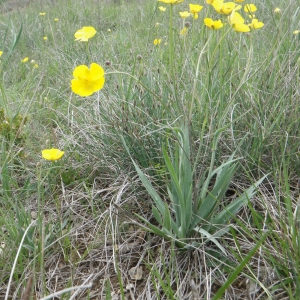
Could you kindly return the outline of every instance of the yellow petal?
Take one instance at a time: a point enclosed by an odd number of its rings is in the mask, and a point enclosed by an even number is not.
[[[105,78],[103,77],[101,78],[100,78],[97,80],[93,82],[92,86],[93,92],[96,92],[103,88],[105,82]]]
[[[99,65],[95,63],[92,63],[90,66],[90,73],[89,75],[94,79],[92,80],[97,80],[103,77],[104,77],[104,69]]]
[[[205,18],[204,21],[204,23],[207,27],[212,28],[212,26],[214,22],[211,18]]]
[[[250,30],[249,26],[248,26],[245,24],[235,24],[233,27],[234,30],[238,32],[249,32]]]
[[[74,77],[79,79],[80,78],[87,78],[89,74],[89,70],[87,66],[85,65],[82,65],[78,66],[74,69],[73,74]]]
[[[244,7],[244,11],[250,13],[255,12],[257,9],[255,5],[253,4],[246,4]]]

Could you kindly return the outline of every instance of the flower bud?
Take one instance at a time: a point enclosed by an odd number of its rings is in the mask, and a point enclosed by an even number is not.
[[[191,25],[191,23],[189,22],[185,22],[184,26],[187,28],[189,28]]]

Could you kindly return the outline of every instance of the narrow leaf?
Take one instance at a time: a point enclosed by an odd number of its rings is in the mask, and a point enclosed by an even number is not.
[[[228,205],[223,211],[216,216],[212,222],[214,225],[217,224],[223,224],[223,225],[227,224],[230,219],[238,213],[238,212],[248,201],[250,199],[256,194],[256,190],[257,188],[267,176],[268,175],[266,175],[256,182],[250,187],[239,197]]]
[[[166,202],[165,205],[165,212],[164,216],[163,227],[169,231],[170,231],[171,227],[171,218],[168,205],[167,204]]]
[[[225,255],[226,257],[227,255],[227,254],[224,248],[225,247],[222,247],[220,243],[216,240],[216,238],[205,230],[197,226],[193,229],[198,232],[203,234],[204,235],[208,238],[206,241],[206,242],[209,241],[213,242]]]
[[[231,284],[231,283],[235,281],[237,277],[250,260],[255,254],[258,249],[264,241],[266,238],[268,233],[265,233],[262,237],[260,241],[258,241],[254,248],[253,248],[245,258],[228,278],[227,280],[218,291],[212,300],[217,300],[221,298],[227,289]]]

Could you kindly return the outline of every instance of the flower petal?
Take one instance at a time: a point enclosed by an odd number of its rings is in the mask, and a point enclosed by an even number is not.
[[[104,77],[104,69],[99,65],[95,63],[92,63],[90,66],[90,72],[89,76],[93,78],[93,80],[97,80],[103,77]]]
[[[99,90],[103,88],[105,82],[105,78],[103,77],[99,79],[94,82],[93,82],[92,86],[93,92],[97,92]]]
[[[89,72],[90,72],[87,66],[85,65],[80,65],[78,66],[74,69],[73,74],[74,77],[79,79],[82,78],[87,78],[89,76]]]

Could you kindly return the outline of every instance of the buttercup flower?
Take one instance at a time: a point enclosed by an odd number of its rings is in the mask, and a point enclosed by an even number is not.
[[[75,38],[75,41],[82,41],[86,42],[87,41],[95,35],[97,31],[92,27],[81,27],[83,28],[79,30],[74,34]]]
[[[214,1],[215,0],[206,0],[206,3],[212,5]]]
[[[0,51],[0,58],[2,56],[3,52],[4,51]]]
[[[43,38],[46,42],[48,40],[47,36],[44,36]]]
[[[296,30],[292,32],[294,33],[292,34],[296,34],[295,35],[300,33],[300,30]]]
[[[166,4],[178,4],[183,2],[185,0],[159,0],[157,1],[162,2]]]
[[[241,8],[241,6],[237,6],[234,2],[226,2],[225,4],[223,0],[216,0],[211,4],[218,13],[228,15],[232,13],[232,11],[237,10]]]
[[[154,45],[160,45],[161,43],[161,39],[155,39],[153,42]]]
[[[235,2],[240,3],[246,1],[244,0],[234,0]]]
[[[46,13],[44,12],[40,12],[39,15],[42,16],[46,15]]]
[[[257,7],[253,4],[246,4],[244,7],[244,11],[248,13],[252,13],[256,11],[257,9]]]
[[[237,12],[235,11],[234,10],[228,18],[229,23],[235,31],[240,32],[249,32],[250,30],[249,26],[243,23],[245,22],[241,15]]]
[[[194,19],[197,19],[198,18],[198,14],[203,8],[204,7],[196,4],[189,4],[190,11],[193,16]]]
[[[27,57],[26,57],[20,61],[23,63],[24,63],[28,62],[29,58]]]
[[[36,64],[32,67],[36,69],[40,67],[38,66],[40,65]]]
[[[223,24],[221,20],[217,20],[215,21],[210,18],[205,18],[204,20],[204,24],[208,27],[214,30],[217,30],[223,27]]]
[[[274,9],[274,13],[281,13],[281,9],[277,7]]]
[[[180,35],[185,36],[187,35],[188,29],[189,28],[185,27],[181,30],[180,31]]]
[[[59,19],[57,18],[53,18],[55,19],[53,20],[57,22]]]
[[[190,16],[192,14],[187,11],[182,11],[184,12],[179,12],[179,13],[182,18],[186,18]]]
[[[65,152],[58,149],[52,148],[53,149],[48,149],[42,150],[42,157],[46,160],[51,161],[55,161],[61,159]]]
[[[78,95],[82,97],[89,96],[103,88],[104,82],[105,82],[104,71],[102,67],[95,63],[90,64],[90,69],[85,65],[81,65],[76,67],[73,72],[74,79],[71,80],[71,87],[73,92]]]
[[[166,11],[166,7],[160,6],[158,7],[160,11],[165,12]]]
[[[259,21],[258,20],[258,19],[253,18],[251,23],[247,25],[252,29],[259,29],[263,27],[264,25],[264,23]]]

